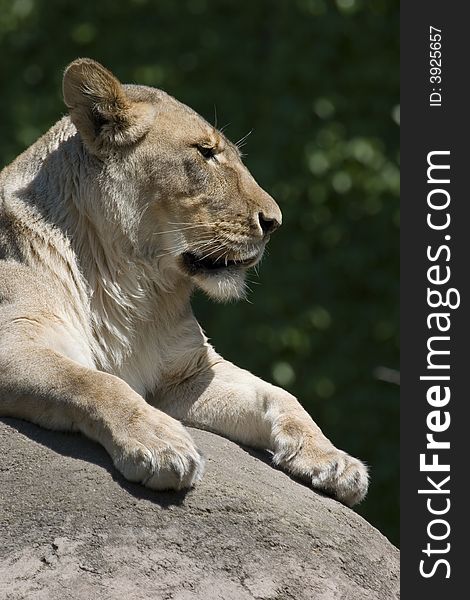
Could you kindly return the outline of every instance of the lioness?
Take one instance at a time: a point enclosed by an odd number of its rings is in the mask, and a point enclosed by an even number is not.
[[[51,129],[0,174],[0,415],[25,419],[51,429],[79,431],[103,445],[124,477],[157,490],[189,488],[201,478],[204,460],[183,423],[215,432],[247,445],[272,451],[274,464],[351,506],[365,497],[368,484],[367,470],[360,461],[335,448],[293,396],[222,359],[208,342],[191,311],[190,298],[195,285],[218,301],[243,295],[245,271],[259,261],[271,233],[281,225],[281,211],[273,199],[260,188],[242,162],[237,147],[192,110],[160,90],[138,85],[122,85],[110,71],[91,59],[77,59],[65,69],[62,92],[70,114],[57,122]]]

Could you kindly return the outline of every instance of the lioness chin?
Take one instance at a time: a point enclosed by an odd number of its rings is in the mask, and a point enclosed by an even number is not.
[[[260,188],[243,164],[236,146],[195,112],[160,90],[136,85],[122,85],[107,69],[90,59],[79,59],[70,64],[64,73],[63,94],[69,113],[0,174],[0,415],[22,418],[51,429],[76,430],[104,445],[118,470],[128,479],[159,490],[189,488],[201,478],[204,460],[182,423],[208,429],[245,444],[272,451],[274,464],[351,506],[367,494],[368,472],[360,461],[335,448],[293,396],[222,359],[209,344],[191,311],[190,296],[195,285],[217,300],[243,295],[245,271],[259,261],[271,233],[281,224],[281,213],[275,201]]]

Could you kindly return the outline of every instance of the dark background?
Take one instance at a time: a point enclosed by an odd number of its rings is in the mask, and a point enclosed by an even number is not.
[[[372,481],[369,497],[357,510],[397,544],[398,540],[398,330],[399,62],[398,2],[391,0],[259,0],[255,2],[227,0],[109,0],[73,2],[66,0],[0,0],[0,164],[5,165],[65,113],[61,97],[61,74],[67,63],[79,56],[90,56],[107,65],[121,80],[161,87],[214,122],[215,105],[218,124],[234,142],[253,129],[245,147],[247,165],[262,186],[276,198],[284,213],[284,225],[273,238],[258,277],[253,272],[250,302],[218,306],[198,296],[195,311],[218,350],[227,358],[294,393],[336,444],[370,464]]]

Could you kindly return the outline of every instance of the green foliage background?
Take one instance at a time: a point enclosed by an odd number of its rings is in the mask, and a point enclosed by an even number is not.
[[[248,168],[281,205],[285,223],[273,239],[258,278],[254,273],[250,301],[221,307],[198,296],[195,310],[219,351],[234,362],[294,392],[336,444],[369,462],[372,481],[369,499],[357,510],[397,543],[398,539],[398,386],[393,381],[398,364],[398,120],[398,3],[391,0],[184,0],[108,0],[72,2],[65,0],[0,0],[0,112],[1,116],[0,161],[3,167],[65,113],[61,97],[61,75],[66,63],[79,56],[90,56],[104,63],[124,81],[161,87],[213,121],[215,104],[219,126],[230,123],[225,132],[234,142],[253,128],[245,149]]]

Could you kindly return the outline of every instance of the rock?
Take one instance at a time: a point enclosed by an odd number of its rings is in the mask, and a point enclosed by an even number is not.
[[[8,600],[115,600],[343,600],[394,599],[399,597],[398,551],[390,542],[352,510],[303,486],[269,465],[269,456],[243,448],[219,436],[196,430],[191,431],[207,458],[206,475],[195,490],[186,493],[156,493],[124,480],[115,470],[103,448],[79,435],[51,432],[18,420],[0,420],[0,598]]]

